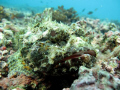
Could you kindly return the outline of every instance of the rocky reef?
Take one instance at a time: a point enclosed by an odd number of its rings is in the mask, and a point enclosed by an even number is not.
[[[111,74],[106,71],[100,70],[100,68],[98,67],[96,67],[89,69],[85,67],[81,66],[79,72],[79,77],[78,79],[74,81],[69,90],[86,90],[84,89],[88,90],[86,89],[95,90],[114,90],[112,89],[119,90],[120,88],[120,82],[118,78]]]
[[[58,9],[52,8],[51,7],[51,12],[52,16],[50,17],[52,17],[52,21],[58,21],[56,22],[61,23],[62,21],[62,23],[70,25],[72,23],[74,23],[79,20],[79,15],[78,17],[77,11],[73,10],[75,9],[71,7],[72,8],[66,9],[65,10],[64,6],[58,6]],[[41,16],[43,19],[44,15],[42,13],[38,13],[34,16],[36,17],[37,16]],[[48,14],[47,12],[46,14]]]
[[[100,21],[99,19],[81,18],[78,22],[77,19],[73,19],[71,16],[76,17],[76,13],[72,10],[74,9],[66,10],[72,12],[70,17],[71,19],[69,22],[72,24],[66,25],[67,21],[62,23],[62,19],[57,21],[57,18],[52,19],[54,15],[60,11],[62,12],[65,11],[62,5],[57,12],[50,8],[46,8],[42,14],[38,14],[34,16],[24,16],[21,20],[17,19],[9,21],[3,18],[0,24],[0,58],[1,78],[0,83],[1,89],[6,90],[6,89],[11,90],[30,90],[28,89],[37,90],[78,90],[76,89],[82,90],[90,88],[97,90],[114,90],[112,89],[119,90],[120,88],[120,72],[119,74],[120,68],[120,37],[119,26],[113,23],[109,22]],[[69,14],[64,13],[65,16]]]
[[[65,24],[70,24],[79,20],[79,15],[78,17],[77,11],[76,11],[72,8],[66,10],[65,8],[64,10],[64,6],[58,6],[58,9],[56,10],[53,9],[52,13],[53,11],[52,16],[52,20],[56,20],[58,22],[67,23]]]
[[[9,19],[9,13],[5,12],[4,7],[0,5],[0,23],[2,19],[2,18],[6,18]]]

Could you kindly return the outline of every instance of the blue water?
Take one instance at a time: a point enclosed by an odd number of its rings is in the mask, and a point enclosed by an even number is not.
[[[120,0],[0,0],[0,5],[3,5],[7,7],[14,7],[24,9],[31,9],[35,11],[36,12],[40,12],[44,10],[44,9],[48,7],[52,7],[57,8],[59,6],[64,5],[64,8],[67,9],[71,8],[72,7],[76,10],[79,15],[80,16],[84,16],[97,18],[102,19],[115,20],[120,21],[120,7],[119,9],[120,4]],[[93,13],[93,14],[88,15],[90,14],[87,13],[90,11],[94,12]]]

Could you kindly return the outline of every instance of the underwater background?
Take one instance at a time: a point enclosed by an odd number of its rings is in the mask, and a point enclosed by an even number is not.
[[[14,7],[18,8],[22,10],[33,10],[37,13],[42,11],[46,8],[51,7],[58,8],[56,7],[61,6],[63,5],[65,9],[71,8],[72,7],[76,10],[79,15],[80,16],[84,16],[96,18],[102,19],[115,20],[120,21],[120,12],[119,8],[120,2],[119,0],[33,0],[35,1],[31,0],[0,0],[0,5],[3,5],[7,7]],[[91,11],[94,13],[91,14],[87,14]]]
[[[120,90],[120,13],[119,8],[120,4],[120,0],[58,0],[0,0],[0,90]]]

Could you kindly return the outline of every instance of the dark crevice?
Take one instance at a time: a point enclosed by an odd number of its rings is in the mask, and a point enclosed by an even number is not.
[[[65,74],[67,75],[53,76],[47,76],[45,80],[45,81],[47,84],[45,85],[50,84],[51,85],[50,88],[46,89],[49,90],[62,90],[64,88],[69,88],[73,82],[74,80],[78,78],[78,72],[72,72],[74,73]]]

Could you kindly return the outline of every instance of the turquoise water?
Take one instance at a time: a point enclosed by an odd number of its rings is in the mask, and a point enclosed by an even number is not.
[[[73,7],[77,12],[79,15],[80,16],[84,16],[97,18],[102,19],[115,20],[120,21],[120,11],[119,7],[120,3],[120,0],[0,0],[0,5],[3,5],[7,7],[14,7],[24,9],[31,9],[35,11],[36,12],[40,12],[44,10],[44,9],[48,7],[52,7],[57,8],[59,6],[64,5],[64,8],[68,9],[69,8]],[[94,13],[91,14],[87,14],[91,11]]]

